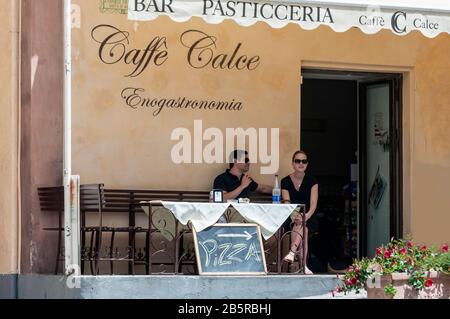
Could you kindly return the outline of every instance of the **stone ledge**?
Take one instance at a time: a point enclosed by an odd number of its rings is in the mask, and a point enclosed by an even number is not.
[[[336,276],[324,275],[301,276],[297,275],[263,276],[128,276],[99,276],[95,277],[85,276],[70,278],[59,276],[29,275],[19,276],[19,298],[53,299],[57,298],[68,299],[183,299],[293,299],[329,295],[338,283]],[[71,285],[78,283],[74,279],[78,280],[79,288],[68,289],[67,283]]]
[[[0,299],[16,299],[17,297],[17,289],[18,275],[16,274],[12,274],[8,275],[0,275]]]

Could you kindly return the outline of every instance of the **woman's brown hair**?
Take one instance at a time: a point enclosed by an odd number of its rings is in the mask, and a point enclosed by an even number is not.
[[[295,158],[298,154],[302,154],[306,156],[308,159],[308,156],[305,152],[301,150],[298,150],[293,154],[292,158],[292,162],[294,162]]]

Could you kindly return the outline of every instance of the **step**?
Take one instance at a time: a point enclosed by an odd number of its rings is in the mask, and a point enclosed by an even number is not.
[[[335,275],[279,275],[257,276],[185,276],[181,275],[135,276],[89,276],[69,277],[45,275],[20,275],[18,279],[18,298],[52,299],[56,298],[67,299],[199,299],[290,299],[323,297],[327,296],[332,297],[331,292],[339,282]]]

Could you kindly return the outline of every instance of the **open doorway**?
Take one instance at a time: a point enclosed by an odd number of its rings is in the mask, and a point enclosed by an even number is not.
[[[391,237],[397,237],[401,232],[401,125],[401,75],[396,74],[348,72],[308,69],[302,69],[303,82],[301,88],[301,148],[308,154],[310,161],[309,173],[319,180],[319,197],[318,208],[311,224],[309,243],[310,247],[309,264],[312,271],[318,273],[336,272],[346,268],[354,258],[373,255],[376,247],[387,243]]]

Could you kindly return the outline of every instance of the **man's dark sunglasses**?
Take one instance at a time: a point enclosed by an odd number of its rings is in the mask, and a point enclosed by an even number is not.
[[[296,164],[301,164],[299,163],[308,164],[308,160],[306,159],[303,160],[299,159],[295,159],[294,162]]]

